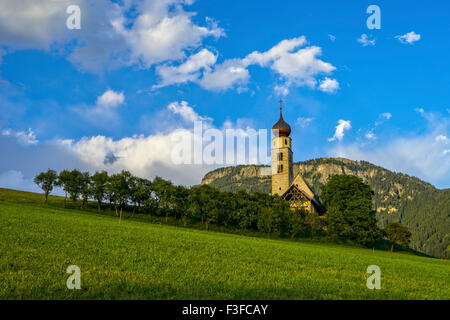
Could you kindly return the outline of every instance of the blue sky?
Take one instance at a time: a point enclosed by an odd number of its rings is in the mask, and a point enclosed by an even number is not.
[[[344,1],[262,1],[176,0],[124,1],[50,0],[17,2],[0,0],[0,146],[4,152],[0,165],[0,185],[32,190],[31,179],[36,173],[49,167],[58,169],[77,167],[86,170],[106,169],[110,171],[125,169],[149,178],[159,175],[181,184],[196,184],[213,165],[180,166],[163,163],[169,152],[171,135],[178,127],[191,133],[193,119],[207,119],[208,126],[222,130],[226,127],[268,129],[278,120],[278,99],[284,99],[284,117],[292,126],[294,161],[323,157],[340,156],[356,160],[366,160],[389,169],[414,175],[441,188],[450,188],[450,44],[448,39],[450,3],[442,1],[429,3],[422,1]],[[67,7],[74,4],[81,8],[81,29],[66,29]],[[381,13],[381,29],[368,29],[366,8],[373,4],[378,5]],[[104,163],[107,154],[114,154],[118,162]]]

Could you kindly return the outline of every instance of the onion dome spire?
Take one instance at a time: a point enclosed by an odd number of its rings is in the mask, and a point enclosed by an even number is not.
[[[282,116],[282,102],[283,102],[280,98],[280,117],[277,123],[272,127],[272,131],[274,135],[278,137],[278,136],[283,137],[287,137],[290,135],[291,131],[291,129],[288,123],[284,121],[283,117]]]

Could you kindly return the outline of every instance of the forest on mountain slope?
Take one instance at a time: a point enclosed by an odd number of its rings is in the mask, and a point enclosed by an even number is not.
[[[442,258],[450,258],[450,189],[437,189],[432,185],[415,177],[400,173],[393,172],[365,161],[354,161],[342,158],[321,158],[294,163],[294,178],[299,172],[320,200],[320,189],[326,182],[329,176],[336,174],[346,174],[358,176],[374,190],[374,207],[380,227],[384,227],[388,222],[399,222],[408,227],[412,233],[411,244],[412,248],[430,255]],[[271,176],[267,166],[249,165],[240,165],[240,166],[221,168],[207,173],[203,179],[201,184],[208,184],[221,190],[234,192],[243,189],[253,193],[258,191],[270,193],[271,189]]]

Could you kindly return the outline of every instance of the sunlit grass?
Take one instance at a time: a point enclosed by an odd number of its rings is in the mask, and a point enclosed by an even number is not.
[[[137,221],[123,220],[120,224],[117,218],[85,211],[33,204],[34,194],[29,197],[20,194],[12,201],[0,201],[0,299],[226,299],[449,299],[450,267],[449,261],[411,255],[329,244],[320,244],[258,238],[189,229]],[[366,270],[368,265],[379,265],[382,273],[381,290],[370,290],[366,288]],[[67,290],[66,285],[66,268],[73,263],[81,268],[81,290]]]

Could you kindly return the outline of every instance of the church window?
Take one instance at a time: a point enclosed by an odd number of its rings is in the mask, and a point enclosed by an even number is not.
[[[285,141],[286,146],[288,143],[286,138]]]
[[[282,161],[283,159],[283,153],[278,153],[278,161]]]
[[[282,165],[278,165],[277,169],[277,173],[282,173],[283,171],[283,165],[281,164]]]

